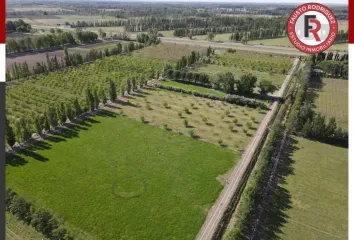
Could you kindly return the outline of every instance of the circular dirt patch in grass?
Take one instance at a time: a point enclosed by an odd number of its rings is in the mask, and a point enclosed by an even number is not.
[[[120,179],[114,182],[112,186],[112,193],[115,197],[119,198],[130,199],[138,197],[145,192],[147,187],[147,183],[144,179],[136,177],[129,177],[124,179]]]

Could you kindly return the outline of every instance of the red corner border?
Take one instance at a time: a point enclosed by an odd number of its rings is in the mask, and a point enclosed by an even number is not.
[[[350,44],[353,44],[354,42],[354,1],[352,0],[348,0],[348,35],[349,33],[348,39]]]
[[[6,42],[6,9],[6,0],[0,0],[0,17],[1,15],[0,20],[0,44],[5,44]]]

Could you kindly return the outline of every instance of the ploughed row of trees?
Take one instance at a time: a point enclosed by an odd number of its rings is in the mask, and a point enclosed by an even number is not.
[[[11,69],[6,71],[6,80],[10,81],[22,78],[30,77],[30,76],[38,74],[48,74],[48,73],[69,67],[76,66],[85,63],[111,56],[130,53],[135,50],[143,48],[146,45],[139,43],[130,42],[123,45],[119,43],[114,47],[101,50],[91,49],[88,53],[84,55],[80,53],[68,53],[67,48],[64,48],[64,56],[59,58],[55,55],[54,57],[49,57],[48,52],[46,55],[46,61],[42,61],[38,62],[34,65],[32,69],[29,68],[27,62],[23,62],[15,63],[11,66]]]
[[[74,34],[67,32],[62,32],[55,34],[49,34],[29,36],[24,37],[7,39],[6,46],[6,53],[16,53],[28,51],[44,49],[76,44],[79,43],[88,43],[93,42],[97,40],[98,36],[97,34],[92,32],[79,30]]]

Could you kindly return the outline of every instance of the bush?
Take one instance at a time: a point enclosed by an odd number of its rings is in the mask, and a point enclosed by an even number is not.
[[[165,101],[163,104],[164,107],[167,108],[168,108],[168,103]]]
[[[219,139],[218,142],[219,145],[222,145],[223,144],[223,140],[221,139]]]
[[[250,128],[252,127],[252,122],[247,122],[246,125],[249,129]]]
[[[183,123],[185,127],[188,127],[188,120],[186,119],[184,119]]]
[[[239,123],[238,122],[238,119],[236,118],[235,118],[231,121],[235,124]]]
[[[157,84],[156,87],[162,89],[189,94],[198,97],[202,97],[214,100],[225,101],[229,103],[238,105],[243,106],[252,107],[250,108],[255,108],[259,107],[261,109],[268,109],[266,105],[262,102],[257,101],[257,100],[246,98],[242,96],[235,95],[229,94],[224,97],[220,97],[215,95],[202,93],[197,91],[192,91],[174,87]],[[208,106],[211,106],[210,103],[207,103]]]
[[[50,239],[57,240],[72,240],[73,238],[70,233],[69,229],[64,226],[62,221],[59,221],[52,213],[45,209],[36,209],[32,203],[28,202],[23,198],[19,196],[11,189],[7,188],[5,192],[5,198],[6,210],[13,214],[20,220],[34,227],[37,231],[42,233],[46,237]]]
[[[188,131],[189,136],[193,138],[195,137],[195,133],[193,129],[192,129]]]
[[[142,115],[141,118],[140,118],[142,123],[145,123],[145,119]]]
[[[203,122],[207,124],[208,122],[208,118],[205,116],[203,116],[202,119]]]

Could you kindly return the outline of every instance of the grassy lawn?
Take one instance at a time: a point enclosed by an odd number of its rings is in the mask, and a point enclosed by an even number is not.
[[[345,129],[348,129],[348,80],[339,79],[323,78],[323,88],[319,90],[314,90],[318,96],[315,100],[316,110],[323,114],[328,118],[335,117],[337,122],[339,126]]]
[[[179,60],[182,57],[189,54],[193,51],[206,51],[207,47],[203,47],[185,44],[185,45],[178,44],[172,43],[161,43],[160,45],[154,46],[145,47],[145,48],[135,51],[134,51],[133,55],[140,56],[148,58],[164,60],[171,61]]]
[[[107,36],[111,36],[108,34],[112,33],[115,34],[113,33],[123,32],[124,30],[124,26],[114,26],[112,27],[89,27],[85,28],[85,30],[94,31],[99,31],[97,30],[102,29],[105,33],[106,31]]]
[[[294,47],[287,37],[281,37],[279,38],[270,39],[256,40],[252,40],[247,43],[252,44],[257,44],[255,45],[261,44],[269,46],[276,46],[289,47],[294,48]],[[332,51],[348,51],[348,43],[336,43],[338,44],[333,44],[329,49]]]
[[[289,201],[289,206],[280,214],[284,220],[284,225],[277,234],[280,239],[319,239],[323,240],[344,239],[348,239],[348,149],[315,142],[300,138],[296,138],[296,149],[291,158],[293,162],[289,169],[293,169],[293,174],[287,176],[281,187],[286,195],[291,199],[287,200],[282,200],[284,204]]]
[[[201,92],[203,93],[210,94],[222,97],[226,95],[225,93],[220,91],[209,88],[202,87],[190,84],[180,83],[182,82],[170,81],[162,81],[161,84],[164,85],[181,88],[188,90]]]
[[[263,114],[254,109],[248,108],[208,99],[195,97],[190,95],[172,92],[165,90],[157,89],[155,90],[146,90],[141,93],[135,93],[132,97],[125,99],[123,104],[121,103],[116,104],[115,108],[118,112],[122,111],[129,117],[140,121],[142,115],[149,124],[163,128],[166,123],[168,126],[169,130],[189,136],[189,133],[192,129],[200,140],[234,150],[244,149],[247,145],[251,137],[255,134],[257,126],[263,116]],[[250,128],[246,125],[248,121],[253,124]],[[184,126],[184,120],[188,120],[188,126]],[[237,124],[232,122],[235,117],[238,121]],[[207,122],[203,122],[203,117],[207,117]],[[186,113],[185,108],[188,108],[189,113]],[[247,133],[242,132],[247,128]],[[227,117],[226,111],[230,112]],[[177,115],[180,111],[182,116]],[[222,144],[218,143],[221,138]],[[166,108],[164,105],[165,101],[167,104]],[[233,129],[228,129],[231,125]],[[255,118],[253,122],[252,117]]]
[[[214,41],[231,41],[230,39],[231,33],[226,33],[224,34],[216,34],[213,40]],[[204,40],[208,40],[207,37],[207,35],[196,35],[198,36],[193,36],[193,39]]]
[[[105,113],[91,118],[43,142],[39,145],[7,159],[6,174],[7,185],[36,205],[51,209],[57,214],[65,218],[68,224],[86,232],[95,239],[194,239],[205,219],[207,212],[222,189],[222,184],[217,178],[226,173],[240,157],[238,153],[194,139],[110,113]]]
[[[263,80],[268,80],[273,81],[271,82],[279,87],[281,86],[286,76],[281,74],[271,74],[267,72],[262,72],[254,70],[251,70],[247,68],[232,67],[209,64],[210,65],[205,65],[198,68],[197,72],[210,74],[214,74],[226,72],[232,72],[236,77],[238,79],[244,74],[250,73],[257,77],[258,81]]]
[[[13,215],[7,212],[6,213],[6,239],[9,240],[17,240],[21,239],[30,240],[35,240],[44,239],[44,236],[43,236],[39,233],[31,226],[29,226],[20,221]]]

